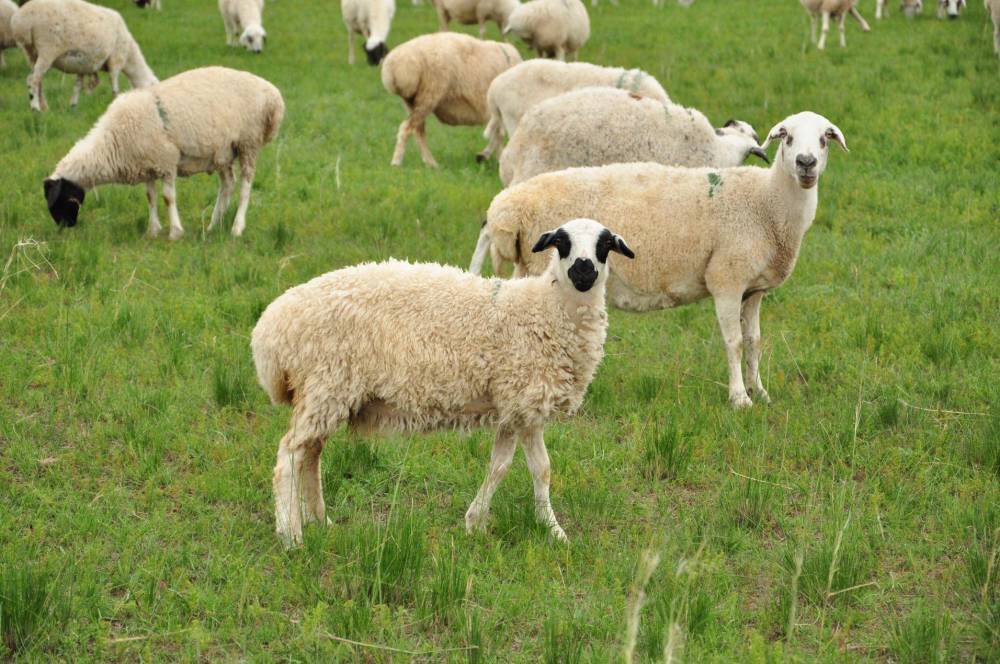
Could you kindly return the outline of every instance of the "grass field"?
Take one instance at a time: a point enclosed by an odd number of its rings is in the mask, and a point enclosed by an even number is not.
[[[160,79],[206,63],[251,69],[282,88],[288,109],[280,136],[262,154],[245,235],[204,234],[217,186],[216,177],[181,179],[177,195],[187,234],[179,243],[145,239],[146,207],[142,187],[104,187],[88,197],[77,228],[59,231],[46,213],[40,182],[111,101],[108,81],[70,110],[72,78],[53,71],[46,78],[49,113],[28,111],[25,59],[11,50],[0,85],[0,660],[182,660],[606,662],[621,655],[630,592],[646,549],[659,555],[640,615],[636,661],[661,661],[666,643],[685,661],[1000,661],[1000,231],[1000,78],[982,2],[972,0],[959,21],[906,20],[897,12],[876,24],[871,0],[861,2],[873,33],[848,25],[848,48],[816,52],[808,43],[808,20],[795,0],[700,0],[690,9],[630,0],[592,10],[593,35],[582,56],[597,63],[642,67],[656,75],[676,101],[702,109],[716,124],[737,116],[763,132],[792,112],[814,109],[842,127],[852,152],[834,152],[821,183],[819,211],[791,280],[765,299],[763,376],[774,404],[736,413],[727,406],[725,355],[710,302],[647,315],[612,312],[605,360],[578,415],[549,426],[553,505],[571,543],[555,546],[533,519],[531,482],[521,455],[495,498],[489,532],[467,537],[462,517],[486,469],[490,431],[358,441],[342,432],[328,442],[323,482],[333,528],[307,530],[303,548],[285,552],[275,536],[270,472],[290,412],[270,405],[255,381],[248,336],[263,307],[288,287],[336,267],[394,256],[467,265],[486,206],[500,188],[495,165],[477,165],[481,129],[429,125],[429,143],[442,169],[424,169],[412,144],[403,169],[388,167],[402,108],[363,60],[350,69],[336,2],[271,0],[265,13],[268,45],[262,56],[228,48],[214,1],[166,0],[160,14],[115,0]],[[389,45],[437,28],[433,9],[401,0]]]

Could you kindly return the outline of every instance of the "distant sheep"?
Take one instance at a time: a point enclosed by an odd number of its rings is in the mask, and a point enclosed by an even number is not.
[[[658,81],[651,75],[639,69],[628,70],[618,67],[606,67],[585,63],[569,63],[540,59],[533,59],[517,65],[497,76],[490,85],[487,94],[489,120],[483,136],[490,141],[476,158],[482,161],[501,151],[504,132],[509,137],[513,135],[523,115],[536,105],[549,98],[583,87],[603,86],[623,89],[640,96],[651,98],[666,104],[670,102],[668,95]]]
[[[576,60],[580,49],[590,37],[590,23],[587,10],[580,0],[533,0],[519,6],[510,14],[503,34],[512,33],[520,38],[541,57]]]
[[[500,159],[500,177],[505,186],[523,181],[542,173],[580,166],[595,166],[627,162],[649,162],[688,167],[712,166],[722,168],[739,166],[751,153],[769,162],[751,125],[738,120],[729,120],[721,128],[714,128],[703,114],[697,110],[638,96],[623,90],[606,87],[584,88],[551,98],[533,107],[523,118]]]
[[[441,31],[448,30],[450,21],[454,20],[463,25],[478,24],[480,38],[484,38],[486,33],[486,21],[494,21],[502,32],[505,28],[510,15],[520,4],[519,0],[434,0],[434,5],[439,18],[439,26]]]
[[[388,52],[386,43],[395,11],[395,0],[341,0],[342,18],[347,28],[348,42],[348,64],[353,65],[355,60],[354,45],[354,33],[362,35],[366,41],[363,45],[368,63],[373,66],[378,65]]]
[[[161,229],[157,212],[156,179],[163,179],[163,195],[170,217],[170,240],[178,240],[183,233],[176,203],[175,177],[217,171],[221,183],[208,231],[216,226],[224,214],[234,188],[233,163],[239,159],[242,187],[232,233],[236,237],[243,233],[258,151],[276,136],[284,115],[284,104],[281,94],[270,82],[249,73],[221,67],[207,67],[184,72],[147,89],[131,91],[116,99],[84,138],[77,142],[43,183],[50,214],[59,226],[74,226],[87,189],[104,183],[145,184],[149,209],[149,236],[156,237]]]
[[[846,15],[850,14],[860,25],[863,32],[870,32],[870,27],[856,8],[858,0],[799,0],[809,14],[811,26],[811,41],[817,44],[817,48],[823,51],[829,27],[829,22],[831,17],[837,18],[841,47],[846,47],[845,26]],[[821,35],[817,43],[816,28],[817,17],[821,18],[822,24]]]
[[[937,18],[942,19],[946,18],[953,20],[958,18],[962,9],[964,9],[966,5],[966,0],[939,0],[938,5]]]
[[[470,268],[474,273],[489,250],[495,266],[505,261],[515,263],[515,275],[538,274],[546,268],[529,250],[530,239],[557,220],[582,216],[599,219],[628,238],[639,257],[635,261],[612,264],[607,296],[612,306],[631,311],[647,311],[683,305],[712,296],[726,349],[729,369],[729,401],[736,408],[752,405],[741,371],[741,356],[745,350],[749,388],[758,401],[770,401],[759,377],[760,340],[759,307],[765,292],[779,286],[792,274],[804,235],[813,222],[818,204],[818,181],[826,167],[829,146],[835,143],[847,150],[843,133],[827,119],[809,111],[787,117],[770,131],[765,143],[780,143],[771,168],[741,167],[722,169],[668,167],[651,163],[618,164],[591,168],[574,168],[538,176],[501,192],[491,203]]]
[[[162,10],[161,0],[134,0],[136,5],[141,8],[154,8],[157,10]]]
[[[5,66],[3,50],[17,47],[11,24],[12,17],[19,7],[11,0],[0,0],[0,68]]]
[[[535,236],[531,251],[544,253],[547,266],[538,277],[513,281],[480,278],[453,267],[400,262],[368,263],[331,272],[288,290],[265,309],[253,331],[250,342],[259,382],[274,404],[292,404],[292,426],[280,441],[273,481],[277,534],[289,546],[302,542],[302,522],[326,523],[319,459],[325,440],[343,424],[364,432],[412,432],[495,426],[496,435],[487,476],[465,516],[467,530],[483,529],[494,492],[510,466],[519,438],[533,478],[536,515],[555,539],[567,539],[552,510],[549,494],[550,465],[543,438],[544,425],[558,414],[572,414],[579,408],[602,357],[607,325],[605,290],[610,252],[634,256],[623,240],[594,220],[576,219]]]
[[[994,49],[998,56],[1000,56],[1000,0],[984,0],[985,7],[989,11],[994,27]]]
[[[497,75],[522,61],[516,48],[510,44],[476,39],[460,33],[441,32],[419,36],[393,49],[383,62],[381,76],[385,89],[403,100],[408,116],[400,125],[391,165],[401,166],[409,135],[415,133],[423,161],[427,166],[438,167],[426,142],[425,120],[432,112],[442,123],[450,125],[478,125],[487,122],[486,94],[490,84]]]
[[[922,0],[901,0],[900,4],[900,8],[906,17],[912,19],[918,14],[922,12],[923,6]],[[876,0],[876,19],[882,19],[884,15],[887,17],[888,13],[885,8],[886,0]]]
[[[251,52],[258,53],[262,52],[267,36],[262,24],[262,14],[264,7],[264,0],[219,0],[218,4],[224,23],[227,45],[233,46],[241,45]]]
[[[147,87],[157,83],[157,78],[147,64],[138,45],[118,12],[80,0],[30,0],[13,15],[11,25],[15,40],[27,57],[32,70],[28,78],[30,105],[33,110],[42,111],[48,108],[42,88],[42,78],[51,67],[77,76],[71,105],[76,106],[85,78],[90,78],[96,86],[97,72],[105,69],[109,72],[113,92],[117,95],[119,91],[118,76],[123,71],[135,88]]]

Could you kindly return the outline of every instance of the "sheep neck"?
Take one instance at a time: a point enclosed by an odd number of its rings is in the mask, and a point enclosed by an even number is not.
[[[782,236],[791,239],[797,251],[802,239],[814,220],[818,202],[818,182],[810,189],[803,189],[798,183],[795,177],[791,176],[785,168],[783,151],[779,150],[771,168],[770,187],[773,200],[780,201],[776,209],[784,212],[775,216],[775,222],[779,225]]]
[[[65,178],[88,190],[98,185],[115,182],[117,173],[114,166],[117,162],[114,135],[99,125],[78,142],[58,164],[53,176]]]

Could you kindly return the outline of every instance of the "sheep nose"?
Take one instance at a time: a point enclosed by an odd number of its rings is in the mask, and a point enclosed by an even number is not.
[[[796,166],[804,170],[808,170],[815,166],[817,162],[816,156],[808,155],[798,155],[795,160]]]

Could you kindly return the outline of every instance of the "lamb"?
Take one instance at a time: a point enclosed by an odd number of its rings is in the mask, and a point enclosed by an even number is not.
[[[759,309],[765,292],[782,284],[793,271],[804,235],[814,218],[818,202],[817,183],[827,163],[829,140],[847,150],[843,133],[827,119],[809,111],[787,117],[770,131],[764,145],[776,140],[780,145],[770,168],[750,167],[685,169],[650,163],[636,163],[572,169],[544,174],[500,192],[490,206],[469,271],[478,273],[488,250],[496,266],[503,261],[515,262],[515,275],[539,273],[543,268],[526,249],[525,242],[541,228],[552,227],[553,220],[582,216],[598,219],[629,238],[640,258],[629,264],[612,264],[607,288],[610,304],[629,311],[648,311],[687,304],[712,295],[727,353],[729,370],[729,401],[738,408],[752,405],[740,369],[741,351],[746,350],[747,380],[756,400],[770,401],[759,377],[760,340]]]
[[[143,88],[156,84],[158,80],[145,61],[138,45],[118,12],[80,0],[31,0],[14,14],[11,25],[15,40],[26,56],[33,70],[27,79],[31,109],[42,112],[48,108],[42,89],[42,80],[46,72],[53,66],[61,71],[78,75],[70,105],[76,106],[85,78],[89,78],[96,84],[97,72],[104,70],[109,72],[114,95],[119,93],[118,77],[123,70],[134,88]]]
[[[592,219],[575,219],[540,235],[531,250],[549,254],[541,276],[513,281],[479,278],[453,267],[402,262],[370,263],[331,272],[288,290],[265,309],[252,333],[251,346],[259,382],[274,404],[292,404],[292,425],[280,442],[274,476],[277,533],[288,546],[301,542],[303,520],[326,524],[319,461],[324,441],[343,424],[364,432],[411,432],[495,426],[496,435],[486,479],[464,517],[468,531],[484,527],[493,494],[510,465],[519,437],[533,478],[536,513],[555,539],[566,539],[549,502],[550,465],[543,438],[544,424],[558,414],[572,414],[579,408],[603,354],[607,323],[605,296],[609,252],[635,256],[622,239]]]
[[[408,116],[400,125],[391,165],[401,166],[409,134],[415,133],[423,162],[430,167],[438,167],[426,142],[425,125],[426,117],[432,113],[442,122],[449,125],[475,125],[487,122],[486,93],[493,79],[499,74],[521,62],[517,49],[509,44],[477,39],[463,34],[443,32],[419,36],[395,48],[386,58],[382,66],[381,79],[386,90],[402,98]]]
[[[984,0],[984,5],[990,14],[994,27],[994,49],[998,56],[1000,56],[1000,0]]]
[[[156,237],[161,230],[156,207],[156,179],[163,180],[163,196],[169,212],[171,241],[179,239],[183,233],[176,204],[175,177],[215,171],[219,173],[220,187],[208,230],[212,230],[224,215],[234,188],[233,163],[239,159],[242,185],[232,233],[235,237],[243,233],[258,151],[276,136],[284,114],[284,102],[278,89],[265,80],[249,73],[221,67],[205,67],[184,72],[146,89],[132,91],[117,98],[83,139],[76,143],[44,182],[44,191],[51,216],[59,226],[74,226],[87,189],[104,183],[145,184],[149,209],[149,236]]]
[[[947,15],[947,18],[953,20],[958,18],[961,10],[966,6],[966,0],[939,0],[938,5],[937,18],[944,19]]]
[[[857,0],[799,0],[810,16],[811,32],[811,41],[817,44],[817,48],[821,50],[825,49],[825,43],[831,17],[837,18],[841,47],[846,47],[845,30],[845,20],[848,13],[857,20],[863,32],[870,32],[870,27],[856,8]],[[816,17],[822,17],[822,33],[817,43],[816,34]]]
[[[3,51],[9,48],[14,48],[17,46],[11,26],[11,20],[18,7],[12,0],[0,0],[0,68],[5,66]]]
[[[219,9],[223,19],[226,33],[226,43],[231,46],[242,45],[248,50],[255,53],[261,53],[266,42],[267,34],[262,25],[262,14],[264,7],[264,0],[219,0]]]
[[[494,21],[502,32],[505,28],[510,15],[520,4],[519,0],[434,0],[434,5],[439,18],[439,26],[441,31],[447,31],[452,18],[463,25],[478,24],[480,39],[484,38],[486,33],[486,21]]]
[[[529,48],[535,50],[539,57],[553,57],[559,60],[571,59],[576,61],[579,49],[586,43],[590,35],[590,23],[587,10],[580,0],[531,0],[515,9],[509,16],[504,31],[504,35],[511,32],[525,41]]]
[[[341,0],[342,17],[348,33],[348,64],[353,65],[355,60],[354,33],[360,34],[365,38],[364,48],[369,65],[377,66],[388,52],[386,43],[395,11],[395,0]]]
[[[923,11],[923,4],[922,0],[901,0],[900,7],[906,17],[911,19]],[[876,5],[876,19],[881,20],[884,14],[886,17],[889,13],[885,10],[886,0],[877,0]]]
[[[583,88],[547,100],[535,106],[525,115],[500,159],[500,177],[505,186],[524,181],[538,174],[576,166],[595,166],[623,162],[650,162],[687,167],[710,166],[723,168],[739,166],[751,153],[769,162],[752,127],[740,120],[728,120],[722,128],[713,128],[706,117],[697,110],[638,96],[620,89],[608,88]]]
[[[489,119],[484,135],[490,143],[477,156],[478,161],[485,161],[495,152],[501,152],[503,133],[512,136],[522,116],[532,107],[548,98],[583,87],[602,86],[622,88],[643,97],[655,99],[665,104],[670,103],[669,97],[660,84],[654,77],[639,69],[626,70],[618,67],[604,67],[587,63],[568,63],[539,59],[524,62],[497,76],[489,88],[487,95]]]

